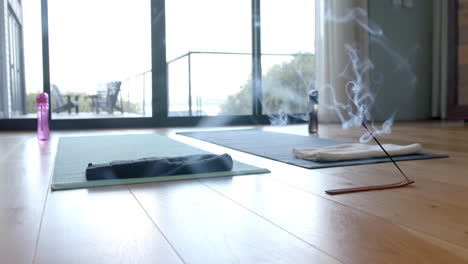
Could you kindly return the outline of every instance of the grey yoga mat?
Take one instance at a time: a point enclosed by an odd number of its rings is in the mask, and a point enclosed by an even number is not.
[[[348,143],[346,142],[328,139],[324,139],[311,136],[304,136],[289,134],[263,131],[256,129],[246,129],[244,130],[201,131],[199,132],[179,132],[178,134],[194,138],[237,150],[274,160],[310,169],[357,165],[387,162],[392,162],[387,158],[378,158],[329,162],[317,162],[296,158],[291,151],[294,147],[309,148],[318,148]],[[449,156],[425,153],[417,153],[419,154],[392,157],[397,161],[439,158],[444,158]]]
[[[170,139],[167,137],[151,134],[146,134],[142,135],[120,135],[98,136],[68,137],[63,137],[59,140],[51,186],[52,190],[93,187],[152,182],[228,176],[267,173],[270,171],[233,160],[233,170],[227,171],[167,176],[140,178],[97,180],[87,181],[85,175],[85,171],[88,163],[105,163],[117,160],[128,160],[149,157],[170,157],[197,154],[210,154],[208,152],[180,142]]]

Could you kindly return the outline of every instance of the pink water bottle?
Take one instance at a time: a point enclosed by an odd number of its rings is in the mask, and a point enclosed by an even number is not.
[[[38,137],[39,140],[48,140],[49,138],[49,129],[48,114],[49,106],[48,97],[47,93],[41,93],[36,96],[36,105],[38,117],[37,129]]]

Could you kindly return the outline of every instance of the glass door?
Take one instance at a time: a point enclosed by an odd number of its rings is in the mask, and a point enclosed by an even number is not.
[[[252,66],[251,47],[251,0],[229,0],[165,0],[166,10],[166,52],[168,72],[168,116],[208,116],[231,115],[252,115],[252,87],[251,72]]]
[[[261,58],[262,66],[262,105],[264,114],[282,116],[289,114],[301,114],[306,113],[308,100],[307,94],[313,86],[315,78],[314,56],[315,52],[315,0],[290,0],[286,3],[280,0],[261,1],[261,48],[262,54]]]
[[[69,1],[57,0],[48,0],[49,30],[50,86],[52,119],[96,119],[152,117],[151,19],[151,0],[73,0]]]

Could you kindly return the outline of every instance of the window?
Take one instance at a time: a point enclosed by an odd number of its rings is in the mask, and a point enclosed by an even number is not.
[[[315,0],[289,0],[286,6],[283,1],[274,0],[261,2],[261,27],[262,72],[263,114],[298,114],[307,112],[307,94],[311,89],[315,79],[314,72],[314,55],[315,51],[314,38],[315,23],[314,18]]]
[[[168,66],[169,116],[206,116],[252,114],[252,86],[249,80],[251,73],[251,0],[234,1],[230,0],[171,0],[166,2],[166,56],[168,60]],[[242,105],[245,111],[230,107],[228,99],[234,97],[239,97],[240,93],[246,100]]]
[[[24,36],[25,44],[24,65],[18,64],[18,71],[23,71],[24,81],[17,84],[26,88],[26,92],[18,96],[26,99],[23,109],[32,109],[14,117],[11,122],[0,121],[0,129],[7,124],[17,128],[34,128],[35,94],[42,91],[48,92],[51,99],[51,127],[56,128],[131,127],[140,126],[194,125],[202,120],[222,120],[228,116],[228,124],[255,123],[268,120],[267,115],[286,114],[302,114],[306,111],[308,90],[314,73],[314,0],[271,1],[251,0],[118,0],[34,0],[35,15],[30,20],[36,19],[34,25],[27,28],[28,18],[25,6]],[[0,85],[0,118],[6,116],[4,108],[12,112],[11,104],[12,96],[7,93],[6,84]],[[35,55],[31,55],[33,43],[40,43],[39,27],[42,22],[46,34],[42,41],[44,48],[39,45],[34,46]],[[3,54],[5,37],[0,34],[0,50]],[[43,16],[39,16],[38,7],[40,2]],[[41,23],[36,20],[42,17]]]

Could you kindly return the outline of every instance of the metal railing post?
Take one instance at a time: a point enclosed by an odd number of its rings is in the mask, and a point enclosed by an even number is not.
[[[143,73],[143,97],[142,102],[143,100],[142,104],[143,102],[142,111],[142,115],[145,116],[145,93],[146,89],[145,85],[146,81],[145,82],[146,77],[146,73]]]
[[[188,82],[189,96],[188,100],[189,106],[189,116],[192,116],[192,95],[191,78],[191,54],[189,51],[188,56]]]

